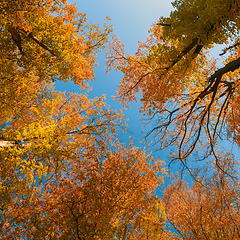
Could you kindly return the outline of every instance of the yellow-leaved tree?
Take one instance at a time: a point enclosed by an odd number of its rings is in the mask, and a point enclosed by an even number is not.
[[[160,239],[169,235],[164,231],[165,221],[164,209],[154,192],[161,183],[163,172],[162,163],[131,144],[125,145],[118,142],[116,133],[118,125],[122,125],[122,115],[107,108],[103,96],[90,100],[86,94],[64,93],[55,90],[54,81],[72,81],[83,89],[88,87],[87,81],[94,78],[93,66],[96,62],[96,55],[105,45],[112,30],[111,26],[106,24],[103,30],[96,25],[87,23],[85,14],[79,13],[74,5],[69,4],[64,0],[31,0],[14,1],[2,0],[0,6],[0,129],[0,239],[128,239],[136,235],[146,238]]]

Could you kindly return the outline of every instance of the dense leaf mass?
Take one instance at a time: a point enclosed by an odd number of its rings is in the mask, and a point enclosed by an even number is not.
[[[240,146],[239,68],[240,64],[239,16],[240,2],[236,0],[177,0],[172,3],[175,8],[168,18],[161,18],[154,25],[146,42],[140,44],[135,55],[125,55],[124,46],[117,37],[112,35],[112,26],[107,23],[101,28],[97,25],[87,23],[86,15],[77,11],[76,7],[65,0],[1,0],[0,5],[0,195],[0,239],[77,239],[86,240],[135,239],[139,240],[196,239],[240,239],[239,186],[239,165],[231,153],[218,150],[216,145],[224,134]],[[93,68],[96,64],[97,55],[107,44],[109,37],[113,40],[107,47],[107,65],[125,73],[117,95],[124,104],[137,100],[137,93],[141,93],[141,112],[152,119],[156,119],[156,127],[148,134],[155,133],[162,148],[173,145],[178,149],[172,157],[181,161],[182,165],[189,170],[187,162],[192,153],[199,148],[203,153],[197,160],[213,156],[212,163],[209,158],[205,170],[190,171],[193,181],[191,185],[186,183],[181,177],[176,177],[163,192],[161,199],[155,192],[162,184],[166,173],[159,158],[154,158],[143,149],[135,147],[131,140],[129,144],[119,143],[117,132],[121,128],[125,128],[122,112],[115,112],[106,105],[103,96],[90,99],[87,94],[59,92],[54,87],[54,81],[71,81],[83,90],[94,77]],[[214,59],[208,59],[207,52],[216,44],[224,44],[223,50],[219,55],[226,56],[221,68]],[[166,226],[167,223],[174,228],[172,234]]]
[[[205,170],[197,174],[197,181],[194,182],[190,188],[189,184],[178,179],[173,182],[165,191],[163,199],[165,204],[168,221],[183,239],[196,239],[200,240],[205,239],[240,239],[240,213],[239,204],[240,188],[238,179],[239,175],[236,168],[236,163],[230,155],[224,157],[220,160],[219,164],[224,170],[236,178],[229,177],[213,163],[209,163]],[[208,176],[210,171],[212,173]]]
[[[165,223],[164,210],[159,199],[154,193],[156,189],[162,182],[163,169],[161,161],[153,161],[153,158],[133,145],[120,144],[115,133],[119,125],[123,125],[121,112],[117,113],[109,109],[104,102],[104,96],[91,99],[85,94],[63,93],[55,90],[54,81],[72,81],[83,89],[88,86],[86,81],[93,80],[97,54],[105,45],[112,30],[111,25],[105,24],[103,30],[95,24],[88,24],[85,14],[79,13],[74,5],[68,4],[65,0],[7,1],[0,2],[0,113],[0,239],[121,239],[129,235],[148,236],[163,236]]]

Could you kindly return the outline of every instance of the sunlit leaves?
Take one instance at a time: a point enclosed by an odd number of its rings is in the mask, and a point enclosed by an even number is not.
[[[122,103],[127,104],[131,101],[137,101],[140,92],[141,107],[140,111],[151,119],[155,119],[155,128],[148,134],[155,133],[156,139],[160,144],[160,149],[173,145],[178,148],[178,153],[173,157],[185,162],[192,153],[201,146],[201,137],[207,137],[206,151],[200,158],[204,158],[213,153],[218,138],[225,130],[239,134],[233,129],[229,130],[229,126],[237,128],[237,124],[233,121],[234,112],[238,111],[235,103],[237,99],[240,61],[239,56],[239,27],[238,23],[240,7],[238,1],[220,1],[214,0],[210,1],[200,0],[182,0],[173,2],[174,9],[168,18],[162,18],[149,30],[150,34],[145,43],[140,43],[134,56],[125,54],[123,46],[118,39],[113,39],[107,64],[109,68],[119,69],[124,75],[120,83],[117,97]],[[223,62],[224,66],[219,69],[215,60],[209,60],[208,49],[219,43],[227,45],[223,53],[231,52]],[[227,119],[232,119],[230,125]]]
[[[2,1],[0,5],[1,13],[0,26],[0,64],[1,68],[0,77],[0,125],[0,209],[1,239],[95,239],[128,238],[139,233],[144,237],[151,231],[151,236],[163,236],[165,223],[164,209],[155,195],[155,190],[162,182],[163,169],[161,161],[155,160],[132,144],[126,145],[118,143],[116,132],[119,126],[124,127],[121,111],[117,113],[109,109],[104,102],[104,96],[91,99],[85,94],[69,93],[62,93],[55,90],[54,85],[55,80],[72,81],[83,89],[88,86],[86,81],[94,79],[93,67],[96,63],[97,54],[104,46],[113,28],[106,22],[102,30],[97,24],[87,24],[86,14],[79,13],[74,5],[69,4],[64,0],[55,0],[45,1],[37,0],[35,1]],[[144,225],[146,220],[150,225]]]
[[[240,215],[239,208],[239,181],[238,164],[228,155],[219,160],[219,166],[221,170],[215,165],[213,168],[211,162],[204,172],[197,174],[197,181],[193,182],[192,186],[180,180],[174,181],[172,183],[165,191],[163,199],[165,203],[167,215],[170,224],[180,236],[186,239],[240,239],[239,224]],[[230,175],[226,175],[227,171]]]

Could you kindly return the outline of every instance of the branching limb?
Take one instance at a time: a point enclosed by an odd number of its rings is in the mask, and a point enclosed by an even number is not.
[[[157,25],[164,26],[171,27],[171,24],[167,24],[163,22],[161,18],[159,18],[160,22],[157,23]]]
[[[233,45],[229,46],[229,47],[222,50],[223,52],[218,55],[221,56],[227,53],[227,51],[231,50],[231,49],[235,48],[240,45],[240,42],[238,42]]]
[[[22,46],[22,41],[21,37],[19,33],[19,30],[15,27],[9,26],[7,30],[8,30],[8,31],[11,35],[13,40],[16,44],[21,54],[24,55],[24,52]]]
[[[31,39],[44,49],[49,52],[54,56],[57,56],[55,52],[43,43],[36,37],[34,36],[32,32],[29,33],[23,29],[19,29],[19,31],[20,31],[26,35],[27,37]]]

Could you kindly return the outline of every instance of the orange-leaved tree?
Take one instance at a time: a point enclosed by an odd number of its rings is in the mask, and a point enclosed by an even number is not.
[[[51,83],[57,80],[68,81],[71,80],[80,85],[82,88],[86,86],[85,81],[93,79],[93,67],[96,61],[96,54],[104,46],[112,27],[106,25],[103,31],[98,26],[87,24],[85,14],[78,13],[74,5],[70,5],[66,1],[0,1],[0,59],[1,72],[0,73],[0,151],[1,151],[1,190],[5,191],[10,199],[6,198],[6,194],[0,195],[5,199],[2,203],[5,205],[5,200],[11,202],[12,188],[21,192],[21,185],[23,188],[26,186],[23,183],[31,184],[33,180],[28,179],[32,177],[32,171],[37,169],[41,172],[42,164],[49,161],[45,157],[50,152],[52,153],[62,145],[60,137],[64,135],[64,130],[67,135],[65,138],[68,141],[71,131],[80,129],[85,125],[91,124],[93,113],[89,115],[90,118],[86,120],[85,109],[94,106],[96,111],[105,111],[102,109],[102,100],[88,100],[86,96],[74,96],[65,97],[51,89]],[[68,106],[70,115],[67,118],[72,119],[66,122],[62,121],[64,115],[64,120],[68,114],[66,108]],[[25,171],[24,178],[20,180],[18,173],[20,171],[20,174]],[[81,97],[86,105],[81,107]],[[74,114],[70,112],[74,109],[77,111]],[[56,144],[58,138],[61,145]],[[69,107],[69,102],[72,103],[72,107]]]
[[[219,157],[219,164],[225,172],[231,173],[231,177],[227,175],[214,164],[210,162],[203,172],[198,171],[197,180],[191,184],[189,184],[181,180],[174,180],[172,183],[164,192],[163,200],[165,204],[168,222],[183,239],[227,239],[240,239],[240,211],[239,207],[240,201],[239,170],[239,166],[232,157],[230,154],[225,156]]]
[[[1,1],[0,6],[0,56],[0,113],[0,239],[127,239],[134,237],[160,239],[169,235],[164,232],[165,217],[163,207],[154,192],[161,182],[163,170],[159,161],[153,162],[153,158],[131,144],[127,146],[119,143],[116,136],[117,126],[122,124],[122,114],[114,112],[107,108],[103,96],[90,100],[86,94],[64,93],[54,90],[54,80],[66,81],[70,80],[84,88],[88,86],[85,82],[94,78],[93,66],[96,62],[96,55],[104,46],[112,29],[107,24],[102,31],[98,26],[87,24],[85,14],[78,13],[74,5],[70,5],[64,0],[38,0],[24,1]]]
[[[1,68],[0,83],[0,109],[1,113],[0,120],[1,123],[7,123],[13,116],[18,114],[26,108],[26,103],[31,103],[31,99],[36,98],[41,92],[41,83],[46,83],[53,82],[57,80],[66,81],[70,80],[84,88],[88,85],[86,81],[93,80],[94,76],[93,67],[96,63],[96,55],[104,46],[112,29],[110,25],[106,24],[103,30],[98,26],[94,24],[91,25],[87,23],[85,14],[79,13],[74,5],[69,4],[64,0],[56,0],[44,1],[40,0],[26,1],[6,1],[0,2],[0,36],[1,40],[0,47],[0,54],[1,58],[0,63]]]
[[[110,46],[107,65],[121,71],[125,74],[119,86],[118,98],[124,103],[137,100],[137,93],[141,92],[141,111],[151,119],[156,119],[156,125],[150,133],[154,132],[162,148],[172,145],[177,146],[178,152],[171,157],[181,160],[185,165],[188,158],[194,151],[202,146],[202,138],[207,139],[206,150],[199,158],[203,158],[216,153],[214,149],[221,134],[225,133],[233,138],[235,142],[239,144],[239,69],[240,65],[239,50],[239,24],[240,2],[235,0],[176,0],[172,4],[175,9],[168,18],[161,18],[152,28],[146,42],[140,43],[135,55],[128,55],[124,53],[124,47],[116,37]],[[224,50],[219,54],[224,56],[223,66],[219,68],[215,60],[208,59],[208,51],[216,44],[223,44]]]
[[[82,138],[87,138],[87,141],[83,141],[74,152],[70,152],[72,156],[65,156],[64,166],[59,167],[57,174],[54,168],[46,174],[46,178],[41,180],[41,187],[35,188],[30,199],[24,201],[20,199],[14,202],[5,210],[4,215],[5,221],[2,227],[2,235],[4,240],[9,238],[18,239],[26,237],[28,239],[114,239],[130,239],[135,235],[141,234],[142,238],[132,238],[136,239],[158,239],[162,239],[161,236],[167,236],[164,230],[165,224],[164,210],[159,200],[154,194],[155,189],[161,182],[161,177],[157,175],[162,173],[161,164],[156,162],[152,165],[151,161],[153,160],[142,151],[132,146],[123,146],[115,142],[111,148],[103,135],[99,136],[84,135]],[[56,162],[56,158],[52,160]]]

